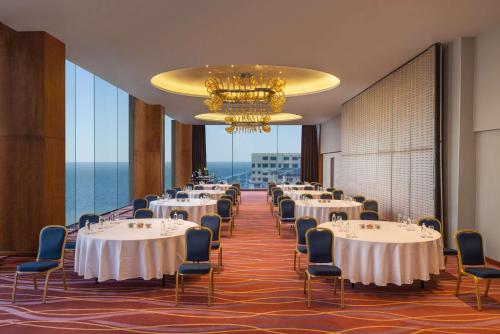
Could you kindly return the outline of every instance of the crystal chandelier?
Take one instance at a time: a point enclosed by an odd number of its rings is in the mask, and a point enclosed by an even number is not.
[[[203,102],[212,113],[221,113],[225,115],[224,121],[229,125],[225,129],[228,133],[241,132],[259,132],[268,133],[272,130],[269,124],[271,119],[270,114],[275,113],[280,113],[286,101],[284,93],[285,81],[279,77],[267,77],[261,72],[257,77],[254,73],[245,72],[229,77],[211,77],[204,82],[210,97]]]

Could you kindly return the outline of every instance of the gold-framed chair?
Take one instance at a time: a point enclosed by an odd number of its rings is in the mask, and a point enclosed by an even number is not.
[[[201,217],[201,221],[200,226],[209,228],[212,232],[212,238],[211,249],[218,251],[218,256],[217,269],[220,273],[222,266],[222,246],[220,238],[221,234],[222,219],[220,215],[216,214],[206,214]]]
[[[147,209],[144,208],[140,209],[139,209],[134,212],[134,219],[149,219],[154,217],[154,214],[152,210],[151,209]]]
[[[181,280],[181,292],[184,292],[184,276],[198,276],[209,275],[208,284],[208,304],[210,307],[214,289],[213,270],[210,261],[210,256],[212,245],[212,232],[209,228],[200,226],[188,228],[185,233],[186,245],[186,253],[185,262],[180,265],[176,273],[175,300],[175,305],[178,305],[179,285],[179,280]]]
[[[276,218],[276,222],[278,230],[279,235],[281,235],[281,224],[295,224],[295,202],[287,196],[284,199],[284,195],[281,196],[279,196],[278,203],[279,210]]]
[[[419,218],[418,224],[419,226],[423,224],[427,227],[431,227],[431,225],[433,229],[441,234],[441,238],[443,239],[443,227],[442,222],[438,219],[434,217],[424,217],[420,219]],[[444,263],[446,267],[447,261],[447,257],[450,256],[457,256],[458,254],[457,250],[451,248],[445,247],[443,247]]]
[[[234,225],[234,215],[232,209],[233,207],[232,200],[227,198],[222,198],[218,200],[217,200],[216,204],[217,210],[217,214],[221,217],[222,221],[222,223],[228,223],[228,237],[231,238]]]
[[[298,263],[298,270],[300,273],[301,254],[307,254],[306,234],[309,229],[317,227],[317,221],[314,217],[304,216],[298,218],[295,223],[294,228],[295,226],[296,238],[296,245],[294,253],[294,265],[293,267],[296,272]]]
[[[279,201],[278,203],[279,196],[285,195],[282,189],[277,187],[272,189],[272,198],[270,204],[270,210],[272,215],[274,215],[274,208],[279,208]]]
[[[67,290],[67,285],[64,270],[64,251],[67,235],[67,231],[66,227],[58,225],[49,225],[42,228],[39,235],[39,246],[36,261],[32,262],[27,262],[17,265],[13,284],[12,303],[15,303],[16,299],[16,293],[18,282],[18,276],[26,274],[33,275],[33,282],[35,290],[37,289],[36,275],[45,274],[45,279],[44,290],[42,299],[42,303],[45,303],[48,289],[48,283],[51,273],[57,270],[61,270],[64,290]]]
[[[485,297],[487,296],[490,288],[491,280],[500,279],[500,270],[498,269],[486,266],[486,261],[484,253],[484,245],[482,236],[479,231],[468,229],[456,231],[454,236],[458,254],[458,271],[457,284],[455,293],[458,297],[462,276],[470,277],[474,280],[477,306],[478,311],[482,310],[480,290],[480,284],[482,281],[486,281]]]

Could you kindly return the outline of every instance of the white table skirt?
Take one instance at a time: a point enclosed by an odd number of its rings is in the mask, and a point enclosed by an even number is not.
[[[192,191],[187,191],[189,197],[192,198],[199,198],[200,194],[205,193],[210,194],[211,198],[212,199],[217,200],[221,198],[225,193],[225,191],[221,190],[190,190]]]
[[[329,223],[322,224],[318,227],[325,227],[331,229],[335,236],[335,244],[334,249],[335,265],[342,269],[344,277],[354,283],[360,282],[366,285],[373,283],[380,286],[385,286],[390,283],[398,285],[407,284],[412,284],[414,280],[429,280],[431,274],[439,274],[444,267],[443,244],[440,232],[434,231],[431,238],[422,238],[419,231],[408,231],[393,222],[380,221],[381,229],[377,230],[360,229],[359,224],[375,223],[371,221],[352,221],[348,222],[357,226],[356,232],[357,238],[347,238],[345,232],[339,232],[339,228]]]
[[[147,280],[155,278],[161,279],[164,274],[173,275],[185,258],[185,231],[197,224],[185,221],[183,225],[178,226],[178,230],[167,236],[161,236],[161,219],[133,219],[121,221],[102,231],[91,234],[87,234],[85,229],[81,229],[77,236],[74,267],[75,272],[87,279],[96,278],[101,282],[109,279],[122,280],[134,278],[142,278]],[[152,228],[128,228],[128,222],[153,222]]]
[[[308,216],[315,217],[319,223],[329,222],[329,214],[334,211],[342,211],[346,213],[349,219],[359,219],[362,208],[362,204],[357,202],[352,202],[340,200],[332,200],[331,202],[321,203],[317,200],[307,200],[309,201],[297,200],[295,202],[295,216],[297,217]]]
[[[210,200],[204,203],[203,203],[198,199],[193,198],[186,202],[180,202],[175,199],[162,201],[152,201],[148,207],[153,211],[155,218],[170,218],[170,212],[175,209],[184,210],[188,212],[188,220],[200,224],[202,215],[217,213],[216,200]]]
[[[312,195],[313,199],[319,199],[321,194],[327,193],[326,191],[306,190],[293,190],[291,191],[284,191],[284,195],[290,196],[292,199],[296,200],[300,200],[301,196],[305,194],[309,194]]]

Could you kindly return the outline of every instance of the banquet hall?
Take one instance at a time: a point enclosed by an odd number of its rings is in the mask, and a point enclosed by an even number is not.
[[[0,333],[209,333],[213,334],[272,333],[500,333],[500,235],[497,206],[500,202],[500,0],[209,0],[105,0],[0,0]]]

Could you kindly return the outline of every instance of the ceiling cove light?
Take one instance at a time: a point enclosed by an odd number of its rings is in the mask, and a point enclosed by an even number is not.
[[[179,69],[158,74],[151,79],[152,85],[161,90],[172,93],[191,96],[208,97],[204,103],[212,114],[217,115],[217,122],[223,122],[229,125],[226,129],[227,133],[240,132],[261,132],[268,133],[271,129],[268,123],[290,120],[285,117],[281,120],[273,116],[281,115],[283,107],[286,102],[286,97],[312,94],[335,88],[340,84],[340,80],[332,74],[304,68],[266,65],[231,65],[216,66],[206,65],[204,67]],[[210,121],[210,119],[197,117],[207,114],[202,114],[194,118]]]

